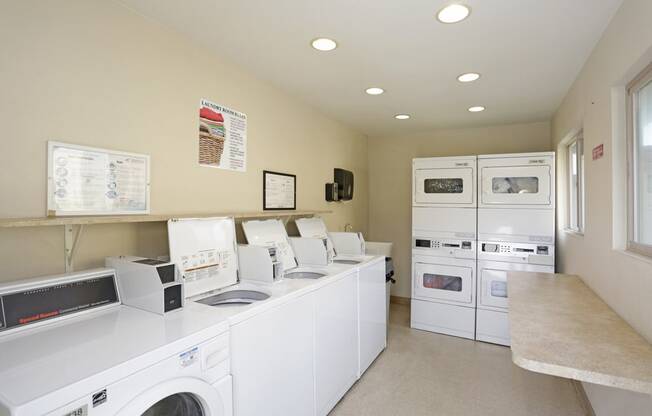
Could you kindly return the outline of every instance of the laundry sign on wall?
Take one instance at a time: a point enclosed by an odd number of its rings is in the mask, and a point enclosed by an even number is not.
[[[203,99],[200,103],[199,116],[199,128],[198,161],[201,166],[211,167],[242,172],[246,171],[247,120],[246,114]]]

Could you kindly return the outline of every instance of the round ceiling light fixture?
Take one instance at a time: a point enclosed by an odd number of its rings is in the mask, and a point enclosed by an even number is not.
[[[453,3],[446,6],[440,10],[437,14],[437,18],[440,22],[448,24],[461,22],[469,16],[471,11],[469,7],[463,4]]]
[[[475,81],[479,79],[481,75],[478,73],[469,72],[471,73],[465,73],[458,76],[457,79],[459,82],[466,83]]]
[[[313,40],[312,40],[311,44],[314,49],[321,51],[331,51],[337,48],[337,42],[331,39],[327,38],[317,38]]]
[[[396,114],[394,117],[395,119],[400,120],[405,120],[410,119],[410,115],[406,114]]]
[[[379,87],[370,87],[365,90],[366,93],[370,95],[379,95],[384,93],[385,92],[384,89],[383,89]]]
[[[483,106],[475,106],[468,108],[468,111],[474,113],[481,112],[485,110],[486,108]]]

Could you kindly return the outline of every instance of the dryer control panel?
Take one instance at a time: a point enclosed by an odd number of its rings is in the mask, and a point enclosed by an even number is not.
[[[413,251],[419,254],[461,258],[475,258],[476,248],[476,242],[472,240],[442,239],[425,236],[423,237],[415,237],[413,240]]]
[[[480,248],[478,256],[479,259],[521,263],[548,265],[554,265],[554,245],[539,244],[481,241],[478,243]]]

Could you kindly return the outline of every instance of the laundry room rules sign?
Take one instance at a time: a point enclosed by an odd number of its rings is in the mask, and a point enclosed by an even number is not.
[[[199,127],[198,160],[201,166],[211,167],[242,172],[246,171],[247,118],[245,114],[209,101],[202,98],[200,103],[199,116]]]

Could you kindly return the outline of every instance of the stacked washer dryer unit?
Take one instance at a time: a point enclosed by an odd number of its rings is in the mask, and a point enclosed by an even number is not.
[[[555,166],[554,152],[478,156],[478,282],[476,339],[510,346],[506,271],[525,271],[554,273],[555,255]]]
[[[476,203],[477,193],[476,156],[464,157],[424,158],[413,160],[412,256],[412,281],[411,324],[413,328],[473,339],[475,335],[476,257]]]

